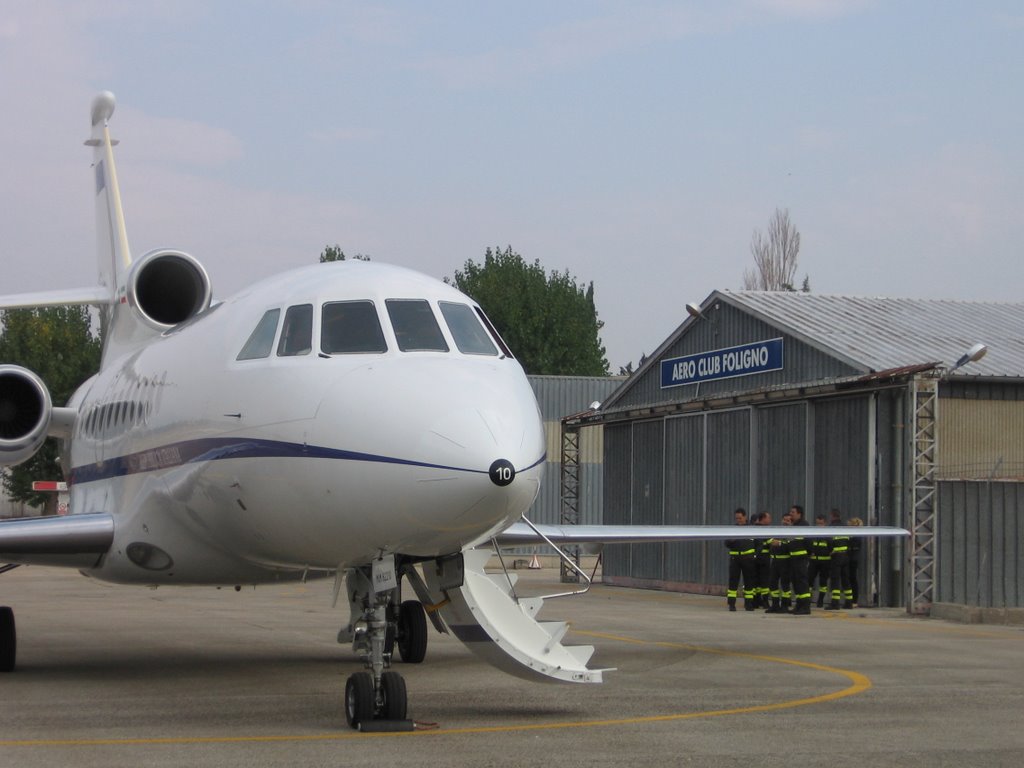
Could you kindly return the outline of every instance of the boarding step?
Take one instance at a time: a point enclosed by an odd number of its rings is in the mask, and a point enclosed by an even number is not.
[[[439,562],[438,568],[424,567],[424,576],[431,598],[451,632],[478,656],[502,670],[527,679],[553,681],[599,683],[605,670],[586,668],[594,650],[593,646],[566,646],[561,643],[569,628],[565,622],[535,620],[543,604],[543,598],[516,598],[512,589],[518,577],[515,573],[486,574],[484,568],[493,553],[487,549],[466,549],[460,558]]]

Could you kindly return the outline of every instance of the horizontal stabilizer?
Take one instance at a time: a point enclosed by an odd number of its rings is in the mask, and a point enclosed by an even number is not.
[[[561,642],[569,630],[567,623],[557,621],[537,622],[534,618],[543,603],[542,598],[515,599],[509,577],[504,574],[490,575],[483,570],[492,553],[488,550],[469,549],[463,552],[463,569],[459,583],[449,584],[431,568],[424,569],[431,597],[452,633],[477,655],[504,671],[530,680],[599,683],[605,670],[587,668],[587,663],[594,651],[593,646],[563,646]]]
[[[717,540],[733,539],[740,535],[752,538],[829,538],[837,536],[860,537],[879,537],[908,536],[909,532],[902,528],[881,526],[750,526],[740,527],[733,525],[722,526],[594,525],[543,525],[531,526],[524,523],[515,523],[496,537],[499,545],[510,546],[551,542],[558,544],[605,544]]]
[[[113,541],[114,525],[112,516],[103,512],[77,515],[18,518],[0,521],[0,562],[78,567],[89,567],[95,564],[99,557],[108,551]]]
[[[13,309],[73,305],[107,305],[113,303],[113,294],[111,290],[103,286],[96,286],[91,288],[53,290],[0,296],[0,309]]]

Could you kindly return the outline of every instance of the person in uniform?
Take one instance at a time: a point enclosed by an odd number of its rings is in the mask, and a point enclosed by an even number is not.
[[[808,581],[808,573],[809,553],[807,539],[802,536],[794,536],[789,543],[789,555],[790,577],[795,605],[792,611],[793,615],[810,615],[810,589]],[[808,525],[803,513],[803,507],[794,504],[789,510],[794,528]]]
[[[860,553],[862,541],[861,537],[851,537],[850,541],[849,562],[849,572],[851,591],[851,601],[853,605],[859,605],[859,583],[858,574],[860,558]],[[848,525],[858,527],[863,526],[863,521],[857,517],[849,519]]]
[[[788,539],[776,538],[767,539],[770,555],[769,593],[772,604],[766,609],[766,613],[787,613],[789,609],[791,600],[791,586],[789,564]],[[792,526],[792,518],[788,512],[782,516],[782,526]]]
[[[853,607],[853,594],[850,582],[850,573],[849,569],[851,537],[845,535],[833,536],[830,582],[831,580],[831,599],[827,610],[836,610],[840,608],[849,609]]]
[[[828,592],[828,585],[831,569],[830,565],[831,555],[831,538],[814,538],[809,541],[810,547],[810,558],[808,566],[808,581],[811,595],[817,594],[817,607],[822,608]],[[826,523],[824,514],[818,513],[815,518],[815,525],[824,527]],[[816,589],[815,584],[816,580],[818,584]]]
[[[736,606],[740,579],[742,578],[745,611],[754,611],[755,583],[755,547],[754,540],[748,536],[738,536],[724,541],[725,545],[729,552],[729,578],[727,592],[727,602],[729,611],[736,611]],[[748,527],[748,521],[745,509],[739,508],[734,511],[734,522],[736,526]]]
[[[755,606],[766,609],[770,607],[770,572],[771,562],[769,538],[755,538]],[[771,514],[767,511],[762,511],[754,516],[753,522],[755,526],[766,526],[771,525]]]

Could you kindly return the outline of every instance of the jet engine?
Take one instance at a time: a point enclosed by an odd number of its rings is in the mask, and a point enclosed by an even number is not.
[[[27,460],[39,450],[47,436],[53,411],[51,397],[45,384],[37,375],[22,367],[13,365],[0,365],[0,466],[13,466]]]
[[[128,302],[152,328],[163,331],[185,321],[208,308],[212,299],[212,291],[208,275],[200,263],[189,254],[174,250],[155,250],[147,253],[133,264],[127,282]]]

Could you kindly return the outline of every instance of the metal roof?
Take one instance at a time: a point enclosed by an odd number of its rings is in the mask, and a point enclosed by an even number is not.
[[[980,342],[989,347],[986,356],[957,370],[956,376],[1024,378],[1024,303],[975,302],[952,300],[859,297],[792,292],[741,291],[737,292],[714,291],[702,304],[702,310],[720,300],[747,312],[821,350],[868,372],[934,362],[950,367],[974,344]]]

